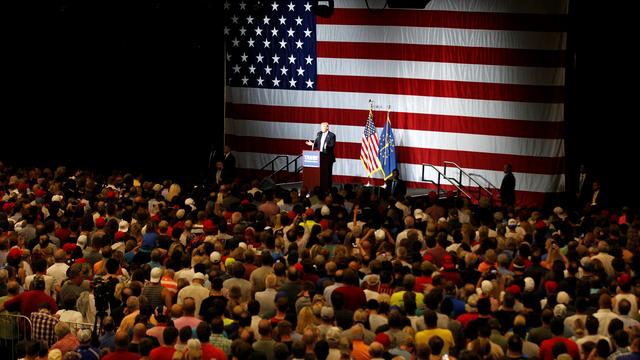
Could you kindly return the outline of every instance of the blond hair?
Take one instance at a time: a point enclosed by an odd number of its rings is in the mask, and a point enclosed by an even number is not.
[[[308,306],[304,306],[298,314],[297,321],[296,331],[301,334],[302,334],[307,327],[313,327],[318,325],[318,320],[314,314],[312,308]]]

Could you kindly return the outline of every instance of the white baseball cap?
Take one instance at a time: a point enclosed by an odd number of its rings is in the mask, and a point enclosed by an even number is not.
[[[150,275],[150,282],[155,283],[161,282],[160,281],[161,277],[163,273],[163,271],[160,267],[156,267],[152,269]]]
[[[221,260],[221,255],[219,252],[215,251],[210,254],[210,260],[211,262],[216,264],[220,262]]]

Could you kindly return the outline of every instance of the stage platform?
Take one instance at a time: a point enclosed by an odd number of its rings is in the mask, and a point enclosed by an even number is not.
[[[428,196],[429,193],[436,190],[431,189],[419,188],[407,188],[407,197],[419,197]],[[300,180],[300,182],[293,182],[281,183],[275,184],[279,187],[289,190],[295,189],[299,191],[303,184]],[[382,187],[376,186],[367,186],[363,184],[358,184],[354,183],[350,185],[352,185],[354,189],[363,188],[367,189],[371,191],[380,191]],[[346,184],[333,184],[334,187],[341,189]]]

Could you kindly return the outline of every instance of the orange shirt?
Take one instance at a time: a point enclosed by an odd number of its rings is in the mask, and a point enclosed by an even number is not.
[[[483,273],[488,270],[492,268],[496,268],[496,264],[490,264],[484,261],[478,265],[478,271],[481,273]]]
[[[368,345],[367,345],[361,340],[354,340],[352,343],[352,347],[351,358],[355,360],[369,360],[372,358],[371,357],[368,350]]]

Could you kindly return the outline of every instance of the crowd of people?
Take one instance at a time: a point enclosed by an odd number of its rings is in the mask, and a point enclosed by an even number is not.
[[[390,189],[376,191],[345,185],[325,193],[312,189],[260,188],[259,182],[223,176],[221,160],[213,183],[186,189],[169,180],[156,182],[129,174],[100,174],[65,169],[0,167],[0,344],[5,354],[27,359],[296,359],[563,360],[636,360],[640,358],[640,327],[637,297],[640,293],[639,215],[627,209],[551,207],[551,211],[518,206],[498,207],[486,198],[475,204],[463,198],[430,196],[409,198]]]

